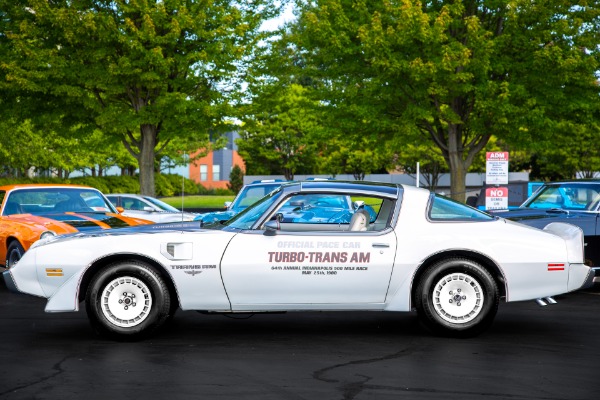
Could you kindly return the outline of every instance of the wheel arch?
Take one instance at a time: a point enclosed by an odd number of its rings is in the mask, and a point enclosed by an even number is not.
[[[89,286],[94,276],[103,268],[115,262],[131,260],[143,262],[148,264],[157,271],[164,280],[173,298],[177,299],[177,303],[179,304],[179,299],[178,292],[170,274],[169,274],[164,266],[157,261],[146,256],[135,253],[121,253],[119,254],[112,254],[96,260],[86,270],[81,278],[79,289],[78,298],[79,302],[85,301],[86,294]]]
[[[491,274],[498,286],[500,297],[506,297],[507,292],[505,276],[501,268],[492,259],[485,255],[471,250],[457,249],[455,250],[449,250],[433,254],[426,258],[422,264],[417,269],[413,277],[411,285],[411,291],[410,295],[411,303],[414,304],[415,291],[419,281],[427,269],[432,265],[444,259],[453,258],[465,258],[476,262],[480,264]]]
[[[13,235],[6,237],[5,246],[6,244],[5,249],[6,251],[10,245],[14,242],[18,242],[22,245],[24,244],[15,236],[11,236]]]

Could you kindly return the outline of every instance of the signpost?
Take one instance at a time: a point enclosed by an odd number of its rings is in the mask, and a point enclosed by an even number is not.
[[[508,188],[504,187],[494,187],[486,189],[486,203],[485,201],[486,210],[493,210],[508,209]]]
[[[508,187],[499,187],[498,185],[508,185],[508,174],[509,152],[486,152],[486,185],[496,185],[496,187],[488,187],[486,190],[486,210],[503,209],[508,209]]]
[[[509,152],[486,152],[486,184],[491,185],[502,185],[508,184],[508,174]]]

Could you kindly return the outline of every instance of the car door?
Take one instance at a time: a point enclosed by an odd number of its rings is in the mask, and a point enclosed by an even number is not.
[[[585,239],[585,244],[586,248],[585,251],[586,257],[590,260],[593,267],[600,268],[600,208],[595,213],[595,219],[596,223],[594,235],[586,236]]]
[[[307,212],[300,218],[289,219],[287,213],[280,213],[278,230],[269,232],[264,230],[244,231],[233,238],[226,250],[221,263],[223,281],[234,310],[321,309],[338,309],[353,308],[380,309],[385,299],[394,263],[397,243],[393,229],[389,226],[394,205],[393,201],[360,196],[361,203],[370,203],[378,210],[378,214],[369,219],[369,214],[362,210],[350,210],[354,214],[366,215],[368,225],[357,231],[350,231],[351,227],[359,225],[348,222],[325,221],[315,209],[320,205],[305,204]],[[296,203],[292,197],[284,205]],[[307,214],[315,215],[313,219],[308,219]]]

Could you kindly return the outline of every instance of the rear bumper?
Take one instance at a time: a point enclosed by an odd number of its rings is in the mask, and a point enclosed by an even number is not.
[[[600,282],[600,277],[596,275],[599,271],[592,269],[590,269],[589,273],[584,283],[583,284],[580,289],[585,289],[589,288],[593,286],[595,282]]]
[[[568,266],[569,273],[567,289],[568,292],[572,292],[577,290],[589,288],[594,285],[595,271],[591,268],[585,264],[577,263],[573,263]]]
[[[594,272],[594,276],[593,281],[595,283],[599,283],[600,281],[600,267],[592,267],[592,271]]]

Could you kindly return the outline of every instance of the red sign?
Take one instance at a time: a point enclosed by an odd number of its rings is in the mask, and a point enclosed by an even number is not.
[[[509,152],[487,152],[486,155],[486,161],[491,161],[489,160],[498,161],[509,161]]]
[[[487,210],[502,209],[508,209],[508,188],[504,187],[492,187],[486,189],[486,202],[485,202]]]

